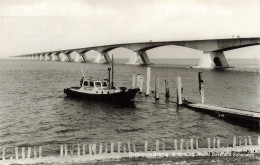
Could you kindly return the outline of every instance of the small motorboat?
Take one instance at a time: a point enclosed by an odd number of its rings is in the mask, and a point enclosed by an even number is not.
[[[80,82],[80,86],[74,87],[72,87],[64,89],[64,93],[68,95],[66,96],[72,97],[89,100],[105,101],[112,102],[116,102],[121,103],[128,102],[134,98],[136,94],[139,90],[139,88],[136,88],[132,89],[132,88],[128,89],[125,87],[120,87],[118,88],[114,87],[113,76],[113,71],[114,67],[113,66],[113,61],[112,64],[112,81],[110,81],[110,74],[111,68],[108,68],[108,79],[101,80],[97,80],[92,78],[85,78],[84,72],[82,70],[83,76]]]

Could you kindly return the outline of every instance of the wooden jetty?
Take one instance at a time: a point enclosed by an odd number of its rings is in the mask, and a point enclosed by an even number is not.
[[[237,109],[221,107],[216,106],[207,104],[197,103],[189,102],[187,101],[182,103],[182,105],[188,108],[198,111],[202,112],[207,113],[220,118],[227,119],[231,122],[249,128],[260,130],[260,113],[251,111]]]

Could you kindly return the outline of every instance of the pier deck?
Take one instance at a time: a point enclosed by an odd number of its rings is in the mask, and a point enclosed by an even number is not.
[[[182,105],[188,108],[197,110],[198,111],[214,115],[214,116],[230,120],[231,122],[251,128],[260,130],[260,113],[251,111],[237,109],[221,107],[216,106],[207,104],[195,103],[190,102],[186,102]]]

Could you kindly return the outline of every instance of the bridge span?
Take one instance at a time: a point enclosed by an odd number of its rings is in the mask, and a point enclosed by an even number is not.
[[[40,60],[61,61],[65,61],[66,59],[71,62],[74,61],[79,61],[81,58],[84,62],[88,62],[87,55],[86,55],[88,51],[93,50],[98,52],[98,54],[94,61],[96,63],[100,63],[103,56],[108,64],[112,61],[108,53],[110,51],[117,48],[124,48],[129,49],[133,51],[133,53],[129,60],[127,64],[136,64],[139,56],[144,64],[151,64],[150,60],[146,51],[152,49],[163,46],[167,46],[172,45],[185,47],[203,51],[203,55],[200,60],[197,66],[199,68],[205,68],[218,67],[225,68],[229,66],[225,57],[224,52],[229,50],[256,45],[260,45],[260,38],[229,38],[225,39],[220,39],[198,40],[192,40],[174,41],[152,42],[132,43],[118,44],[98,46],[81,48],[45,52],[30,54],[14,56],[12,57],[17,58],[31,60]],[[74,60],[70,54],[75,51],[78,55]],[[60,54],[62,53],[65,55],[63,59],[61,59]]]

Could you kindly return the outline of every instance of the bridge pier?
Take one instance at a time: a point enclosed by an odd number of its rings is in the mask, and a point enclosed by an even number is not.
[[[83,53],[79,55],[83,56],[82,57],[85,63],[86,62],[88,61],[86,56],[85,53]]]
[[[142,51],[141,53],[140,51],[140,56],[144,64],[151,64],[150,60],[146,52],[147,51]]]
[[[108,53],[109,52],[101,52],[101,53],[104,57],[107,63],[111,63],[112,61]]]
[[[136,63],[138,59],[138,54],[135,52],[133,52],[133,53],[128,62],[128,63],[125,64],[136,64]]]
[[[137,60],[138,60],[138,56],[140,56],[144,64],[151,64],[150,60],[146,52],[147,51],[134,51],[134,52],[130,58],[127,64],[136,64]]]
[[[229,67],[229,66],[225,57],[224,53],[222,51],[220,52],[203,52],[203,54],[199,62],[198,66],[195,67],[198,68],[213,68],[211,67],[220,68],[225,68]]]
[[[63,52],[65,56],[62,61],[65,61],[66,56],[67,57],[69,62],[72,62],[73,61],[70,54],[72,52],[67,53]]]
[[[44,60],[44,55],[42,53],[40,56],[40,60]]]
[[[94,61],[94,63],[100,63],[102,57],[103,56],[99,53],[96,57]]]
[[[61,53],[56,53],[54,54],[55,58],[53,58],[53,60],[60,61],[61,61],[60,55],[59,54]]]

